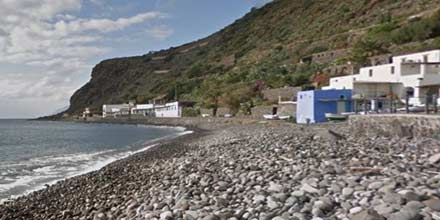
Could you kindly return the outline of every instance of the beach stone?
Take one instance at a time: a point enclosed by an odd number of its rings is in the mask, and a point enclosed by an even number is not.
[[[409,202],[404,206],[410,209],[419,210],[425,207],[425,204],[421,203],[423,202],[415,201],[411,201]]]
[[[253,202],[257,204],[265,202],[266,198],[266,196],[262,195],[255,195],[253,199]]]
[[[222,219],[218,216],[214,214],[210,214],[206,216],[202,219],[205,220],[220,220]]]
[[[303,197],[305,195],[305,191],[303,190],[299,190],[292,192],[292,194],[291,195],[295,197]]]
[[[345,187],[347,188],[343,188],[342,193],[343,196],[348,197],[352,195],[354,191],[354,189],[349,187]]]
[[[423,216],[419,214],[419,211],[414,209],[406,208],[404,208],[399,211],[395,213],[391,214],[388,220],[419,220],[423,219]]]
[[[403,204],[404,201],[402,195],[401,195],[397,193],[393,193],[389,192],[390,193],[386,193],[383,197],[383,201],[389,204],[399,204],[397,205]]]
[[[172,218],[173,216],[172,212],[170,211],[166,211],[160,214],[160,219],[163,220],[167,220]]]
[[[270,182],[270,184],[268,190],[270,192],[282,192],[283,190],[283,186],[279,184],[273,183],[275,182]]]
[[[440,160],[440,153],[433,155],[430,157],[429,156],[428,162],[431,164],[435,164],[439,162]]]
[[[306,183],[304,183],[301,188],[301,190],[302,190],[309,193],[314,194],[318,194],[319,192],[319,190]]]
[[[371,183],[368,185],[368,189],[371,189],[375,190],[380,188],[384,185],[383,184],[382,182],[374,182],[372,183]]]
[[[184,217],[186,218],[184,219],[190,220],[194,219],[198,219],[199,217],[198,213],[196,211],[192,211],[193,210],[189,211],[185,211]]]
[[[354,207],[350,209],[349,213],[352,214],[356,214],[362,211],[363,210],[362,207]]]
[[[331,185],[331,189],[332,191],[337,193],[341,192],[342,189],[340,185],[335,183],[334,183],[332,184]]]
[[[383,203],[379,205],[378,205],[373,208],[378,214],[382,216],[387,217],[392,213],[394,212],[394,208],[384,203]]]
[[[350,219],[357,220],[385,220],[385,218],[379,214],[374,210],[370,209],[366,210],[365,210],[353,215],[354,216]]]
[[[436,198],[432,198],[434,199],[430,199],[426,201],[424,201],[424,204],[430,208],[435,211],[440,211],[440,199]]]
[[[411,191],[410,191],[404,194],[404,196],[405,200],[408,201],[421,201],[423,200],[423,196],[422,196]]]

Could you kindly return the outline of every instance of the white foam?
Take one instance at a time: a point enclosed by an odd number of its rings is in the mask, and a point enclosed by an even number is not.
[[[24,186],[30,188],[21,194],[11,196],[7,199],[0,200],[0,205],[4,202],[35,191],[42,189],[47,185],[52,185],[64,179],[81,175],[101,169],[107,165],[118,160],[124,159],[132,155],[146,151],[157,146],[158,144],[147,144],[163,140],[175,138],[181,136],[193,133],[193,131],[187,130],[183,127],[176,127],[180,132],[176,134],[168,135],[163,137],[150,140],[144,143],[145,147],[139,150],[122,152],[111,155],[117,151],[113,150],[109,150],[92,153],[82,153],[58,156],[53,156],[37,158],[32,159],[26,162],[22,162],[17,164],[1,164],[12,168],[19,166],[41,166],[41,167],[34,169],[24,176],[14,179],[10,179],[15,182],[4,184],[0,184],[0,192],[5,192],[17,187]],[[53,179],[49,182],[44,182],[45,179]],[[44,166],[44,164],[51,164],[53,165]],[[70,166],[75,164],[78,166]]]

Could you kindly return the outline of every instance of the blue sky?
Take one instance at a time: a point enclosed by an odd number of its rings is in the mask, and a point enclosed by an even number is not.
[[[34,0],[21,1],[0,0],[2,18],[0,18],[0,118],[27,118],[50,114],[67,106],[69,99],[73,92],[88,81],[93,66],[100,61],[108,58],[141,55],[146,53],[175,46],[208,36],[240,18],[252,8],[264,5],[270,0],[107,0]]]

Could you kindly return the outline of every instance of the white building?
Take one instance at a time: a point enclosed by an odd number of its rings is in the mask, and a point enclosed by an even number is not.
[[[137,104],[133,109],[132,107],[131,112],[134,115],[153,116],[154,116],[155,110],[155,105],[153,104]]]
[[[336,89],[353,89],[353,97],[360,97],[371,100],[384,98],[394,97],[404,102],[407,95],[409,98],[409,104],[416,106],[425,105],[426,96],[439,95],[440,81],[440,50],[435,50],[424,52],[392,57],[392,63],[383,65],[361,68],[359,74],[332,78],[330,80],[330,86],[322,88],[325,90]]]
[[[187,101],[183,101],[178,102],[166,103],[167,104],[161,106],[155,105],[154,109],[155,111],[155,117],[162,118],[177,118],[182,117],[182,113],[185,108],[193,108],[195,104],[195,102]]]
[[[171,103],[166,103],[165,105],[161,106],[156,106],[154,110],[155,110],[155,116],[159,118],[174,118],[181,117],[182,115],[182,109],[180,105],[179,107],[179,102],[175,102]]]
[[[102,110],[102,114],[103,118],[110,117],[114,117],[118,116],[129,115],[130,113],[131,105],[129,104],[114,104],[110,105],[103,105]]]

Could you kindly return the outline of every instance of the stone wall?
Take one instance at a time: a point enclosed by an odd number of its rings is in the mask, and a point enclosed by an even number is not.
[[[440,116],[428,115],[408,115],[401,114],[397,115],[361,115],[351,116],[349,119],[349,126],[351,131],[356,135],[363,135],[395,137],[406,137],[410,138],[425,137],[440,139]]]
[[[268,114],[272,114],[273,108],[273,106],[257,106],[251,109],[252,113],[251,117],[257,119],[263,119],[263,115]]]
[[[333,77],[337,76],[341,76],[357,74],[359,73],[360,67],[353,64],[342,64],[340,65],[336,65],[330,66],[324,69],[322,72],[327,75]]]
[[[248,124],[254,124],[259,121],[251,118],[229,118],[211,117],[207,118],[195,117],[173,118],[157,118],[151,117],[133,116],[130,118],[126,117],[112,118],[88,118],[86,122],[86,120],[76,120],[81,122],[102,123],[113,123],[136,124],[141,124],[173,126],[183,126],[192,129],[197,129],[195,128],[204,129],[214,129],[226,127],[230,125],[235,125],[239,124],[243,125]]]
[[[282,101],[290,101],[296,99],[296,96],[299,91],[301,91],[301,87],[284,87],[282,88],[271,89],[263,90],[262,92],[265,100],[267,100],[271,102],[278,102],[279,97],[281,97]]]
[[[340,50],[335,50],[317,53],[313,54],[312,57],[312,62],[315,63],[321,64],[326,63],[328,63],[340,58],[343,58],[349,55],[349,50],[345,49],[338,49]]]
[[[218,117],[222,117],[226,114],[230,114],[230,110],[229,109],[224,107],[221,107],[217,109],[217,115]],[[207,114],[211,116],[213,116],[213,110],[211,109],[201,108],[200,111],[201,114]]]

